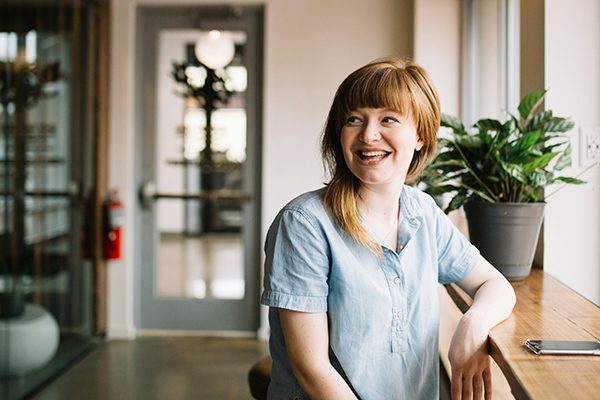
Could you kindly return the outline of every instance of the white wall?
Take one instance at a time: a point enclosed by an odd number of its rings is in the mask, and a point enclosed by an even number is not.
[[[461,0],[415,0],[414,7],[414,57],[415,61],[425,67],[430,74],[439,92],[442,112],[456,116],[460,116],[460,93],[461,43],[460,38]]]
[[[578,127],[600,127],[600,3],[596,0],[579,0],[576,5],[560,0],[545,0],[545,64],[546,86],[549,90],[545,106],[561,116],[571,116]],[[589,183],[583,186],[568,186],[546,199],[548,203],[545,220],[545,236],[544,269],[600,306],[600,167],[596,166],[580,177]],[[572,135],[574,167],[567,171],[574,176],[584,170],[579,164],[579,134],[575,130]],[[551,187],[546,193],[553,192]]]
[[[264,102],[262,224],[263,236],[276,213],[288,200],[304,191],[320,187],[324,179],[318,148],[318,141],[332,97],[337,86],[349,72],[373,59],[387,55],[403,56],[410,53],[412,46],[412,14],[411,0],[294,0],[266,0],[265,29]],[[109,185],[120,189],[126,205],[125,223],[124,258],[109,265],[108,286],[108,334],[112,337],[130,337],[135,335],[133,279],[134,258],[133,231],[126,228],[134,225],[132,210],[137,207],[136,192],[138,182],[133,181],[134,139],[134,99],[135,11],[138,5],[173,5],[167,0],[112,0],[110,153],[109,158]],[[179,0],[178,4],[214,4],[219,2],[205,0]],[[238,0],[235,4],[258,4],[254,1]]]

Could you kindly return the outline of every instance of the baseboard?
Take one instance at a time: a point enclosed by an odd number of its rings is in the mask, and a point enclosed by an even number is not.
[[[235,338],[257,338],[257,331],[220,331],[188,330],[177,330],[155,329],[140,329],[136,332],[138,336],[191,336],[212,337]]]
[[[107,339],[134,339],[136,336],[136,329],[134,326],[124,325],[119,326],[111,326],[107,331]]]

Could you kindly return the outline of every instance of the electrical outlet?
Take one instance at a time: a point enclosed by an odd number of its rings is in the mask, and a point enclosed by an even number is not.
[[[580,127],[580,167],[586,167],[600,161],[600,126],[596,126],[594,127]]]

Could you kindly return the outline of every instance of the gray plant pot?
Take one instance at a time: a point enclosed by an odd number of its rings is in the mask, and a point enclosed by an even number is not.
[[[480,250],[481,254],[505,276],[509,281],[517,281],[526,278],[530,272],[538,240],[541,224],[543,219],[545,203],[475,203],[467,203],[464,207],[467,217],[470,239],[473,244]]]

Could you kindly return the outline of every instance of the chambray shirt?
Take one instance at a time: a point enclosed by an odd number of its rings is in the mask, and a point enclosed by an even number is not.
[[[293,200],[280,211],[269,229],[265,245],[266,260],[262,304],[270,306],[269,315],[271,330],[270,344],[273,366],[268,395],[270,399],[308,399],[294,378],[288,358],[277,308],[316,313],[328,313],[330,357],[331,363],[362,400],[403,399],[437,399],[439,388],[439,361],[438,338],[439,312],[437,284],[455,282],[465,278],[478,261],[479,253],[455,227],[429,196],[409,186],[405,186],[400,197],[400,217],[397,250],[388,248],[379,237],[383,250],[383,258],[360,245],[341,229],[322,203],[323,189],[304,194]]]

